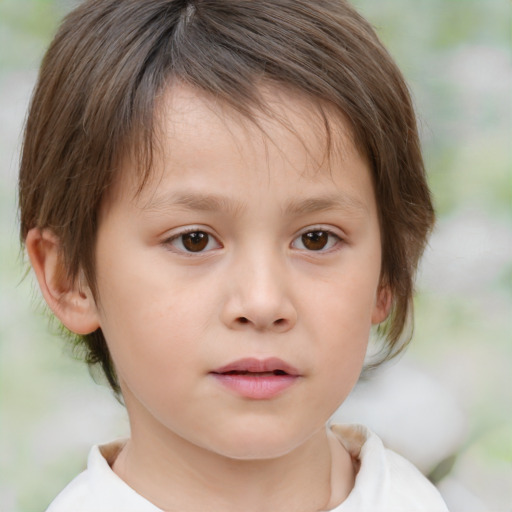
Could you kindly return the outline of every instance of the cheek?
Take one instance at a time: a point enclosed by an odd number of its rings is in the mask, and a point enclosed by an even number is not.
[[[366,340],[372,324],[372,316],[375,305],[378,279],[369,277],[363,273],[358,274],[346,272],[347,274],[322,283],[315,282],[303,297],[306,313],[317,329],[329,338],[337,338],[345,344],[357,343],[362,339]]]
[[[366,352],[372,324],[372,314],[374,309],[376,289],[378,279],[374,275],[370,278],[363,273],[355,273],[316,286],[313,291],[303,298],[308,304],[305,309],[308,322],[307,326],[310,336],[322,348],[316,353],[322,360],[320,365],[329,376],[342,385],[345,378],[350,387],[355,383],[361,370]]]
[[[155,277],[151,271],[131,274],[121,267],[115,275],[111,275],[100,291],[102,308],[100,323],[119,374],[127,380],[138,377],[151,379],[156,378],[168,380],[177,375],[198,350],[204,333],[208,328],[208,320],[211,316],[211,309],[212,298],[206,293],[198,294],[196,290],[168,276],[164,279]]]

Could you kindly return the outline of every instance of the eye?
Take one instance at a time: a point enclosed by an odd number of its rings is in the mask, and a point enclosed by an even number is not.
[[[311,251],[326,251],[337,245],[342,240],[339,236],[328,230],[322,230],[313,230],[303,233],[292,242],[292,247],[297,249]]]
[[[220,247],[219,242],[211,235],[204,231],[197,230],[183,233],[176,235],[168,240],[166,244],[181,252],[198,253],[209,251]]]

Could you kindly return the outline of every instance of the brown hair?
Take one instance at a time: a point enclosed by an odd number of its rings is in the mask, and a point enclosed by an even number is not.
[[[379,327],[383,342],[383,361],[398,353],[409,340],[414,274],[434,217],[425,175],[413,107],[404,78],[368,23],[344,0],[88,0],[66,17],[44,57],[27,120],[19,182],[22,241],[32,227],[51,229],[60,240],[63,263],[70,279],[76,279],[81,271],[95,294],[94,253],[100,205],[118,173],[119,159],[131,151],[140,161],[144,181],[150,168],[155,99],[174,78],[214,95],[250,118],[254,108],[263,108],[257,85],[266,81],[291,87],[331,107],[349,120],[356,145],[369,161],[374,182],[382,231],[382,280],[393,293],[393,308],[387,321]],[[99,363],[114,391],[119,392],[119,384],[103,335],[100,330],[80,338],[90,365]]]

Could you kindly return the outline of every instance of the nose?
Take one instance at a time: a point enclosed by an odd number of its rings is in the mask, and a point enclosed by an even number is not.
[[[258,331],[268,331],[280,333],[286,332],[293,328],[297,320],[297,311],[292,298],[290,278],[284,264],[280,263],[279,258],[271,255],[258,254],[243,258],[233,267],[228,288],[228,296],[224,305],[222,313],[223,322],[231,329],[241,330],[252,329]]]

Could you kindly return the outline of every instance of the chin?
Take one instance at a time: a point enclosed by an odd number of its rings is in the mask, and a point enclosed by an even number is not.
[[[306,441],[312,436],[311,432],[300,432],[287,430],[283,425],[273,429],[268,425],[258,429],[254,427],[250,429],[239,429],[228,434],[218,443],[216,452],[221,455],[234,460],[267,460],[276,459],[285,456],[290,453]]]

